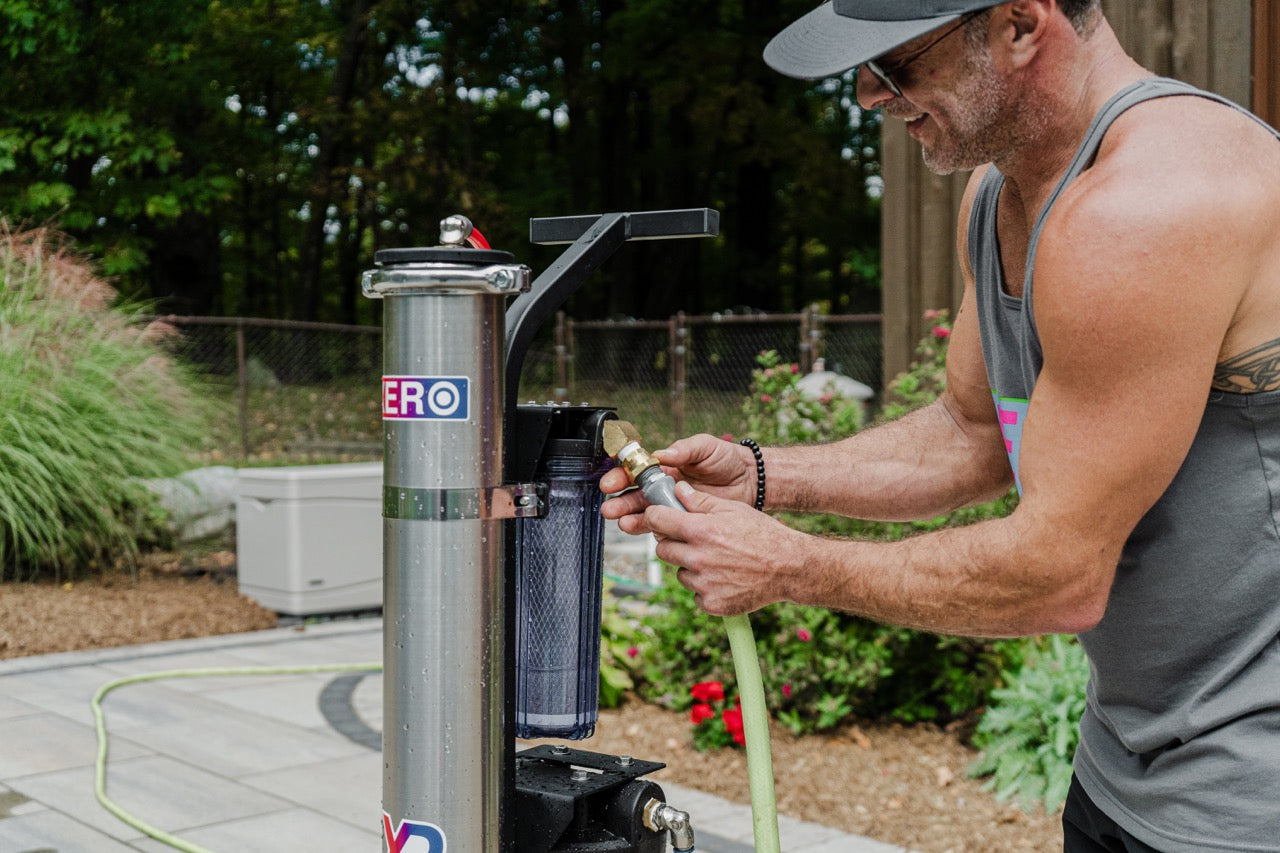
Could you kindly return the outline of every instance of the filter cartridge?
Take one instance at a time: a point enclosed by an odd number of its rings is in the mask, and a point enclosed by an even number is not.
[[[603,521],[599,511],[603,497],[598,486],[601,477],[612,465],[612,460],[596,451],[597,441],[575,439],[549,440],[546,454],[539,464],[539,478],[549,482],[547,513],[543,517],[518,519],[516,531],[516,736],[523,739],[552,737],[578,740],[592,736],[597,721],[602,580]]]

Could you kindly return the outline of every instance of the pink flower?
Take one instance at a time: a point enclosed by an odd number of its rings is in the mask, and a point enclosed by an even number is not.
[[[800,628],[796,630],[796,635],[799,640],[803,642],[808,642],[812,640],[812,635],[810,631],[805,628]]]
[[[637,657],[639,653],[639,649],[635,646],[630,646],[626,651],[626,653],[629,658],[633,658]]]
[[[833,398],[832,394],[828,393],[823,393],[819,399],[820,403],[824,404],[829,404]]]
[[[790,372],[793,374],[797,374],[799,371],[799,365],[793,362],[790,366]]]
[[[951,336],[951,330],[942,326],[935,326],[932,330],[933,336],[940,339],[945,339]]]
[[[696,726],[706,720],[711,719],[715,717],[715,710],[708,704],[700,703],[693,706],[690,715],[691,722]]]
[[[781,690],[782,693],[785,698],[790,698],[793,693],[793,687],[789,684],[783,684]]]
[[[728,442],[733,442],[734,438],[732,434],[726,433],[721,436],[721,439]]]
[[[766,368],[763,373],[765,378],[772,378],[775,372],[773,368]]]
[[[725,696],[722,683],[718,681],[696,683],[691,689],[691,694],[694,699],[705,703],[723,701]]]
[[[924,312],[923,317],[926,321],[938,320],[942,315],[944,311],[937,309],[929,309]]]
[[[770,403],[774,400],[769,394],[763,394],[759,397],[762,403]]]

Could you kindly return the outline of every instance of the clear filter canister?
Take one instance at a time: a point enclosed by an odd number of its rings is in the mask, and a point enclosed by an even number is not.
[[[613,464],[611,459],[597,452],[596,441],[577,439],[553,439],[547,443],[546,454],[539,464],[538,478],[549,482],[547,512],[543,517],[518,519],[516,533],[517,563],[516,624],[516,736],[523,739],[544,738],[584,739],[593,735],[598,715],[598,693],[602,581],[603,521],[599,511],[603,497],[598,486],[601,477]]]

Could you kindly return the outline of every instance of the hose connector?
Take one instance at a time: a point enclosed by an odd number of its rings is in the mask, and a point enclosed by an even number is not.
[[[620,420],[609,420],[603,424],[603,442],[606,453],[615,458],[626,472],[631,483],[639,487],[649,502],[684,511],[684,507],[676,497],[674,479],[665,473],[657,459],[641,446],[639,433],[635,426],[629,422]]]
[[[630,481],[634,484],[638,484],[644,472],[659,465],[658,460],[641,446],[639,433],[635,426],[629,422],[620,420],[610,420],[605,422],[603,429],[603,442],[606,453],[617,459],[626,472]]]
[[[690,815],[654,798],[649,800],[643,808],[643,823],[649,829],[656,832],[668,831],[674,853],[688,853],[695,850],[695,842]]]

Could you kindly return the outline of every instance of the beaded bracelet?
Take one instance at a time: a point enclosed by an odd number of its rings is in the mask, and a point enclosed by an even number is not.
[[[757,481],[755,507],[756,511],[763,511],[765,500],[765,472],[763,456],[760,447],[757,442],[750,438],[740,439],[740,444],[750,449],[755,458]]]

